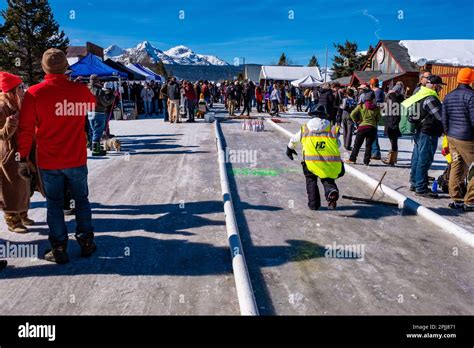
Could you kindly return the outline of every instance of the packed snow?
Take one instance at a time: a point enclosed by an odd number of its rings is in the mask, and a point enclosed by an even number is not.
[[[411,61],[415,63],[424,58],[430,63],[444,64],[458,66],[474,66],[474,40],[402,40],[399,44],[407,49],[410,57]]]

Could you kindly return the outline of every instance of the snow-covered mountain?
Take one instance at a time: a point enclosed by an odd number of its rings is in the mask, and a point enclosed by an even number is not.
[[[195,65],[208,66],[212,65],[219,66],[225,66],[229,64],[215,56],[197,54],[187,47],[182,45],[174,47],[166,51],[163,51],[155,47],[149,41],[144,41],[133,48],[123,49],[115,45],[110,46],[104,50],[106,57],[122,62],[127,63],[131,61],[136,61],[138,62],[148,58],[155,62],[160,61],[161,60],[164,64]]]
[[[124,54],[124,50],[121,48],[115,45],[112,45],[104,50],[104,53],[109,57],[115,57]]]

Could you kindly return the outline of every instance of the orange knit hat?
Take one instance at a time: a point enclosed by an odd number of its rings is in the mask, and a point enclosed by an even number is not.
[[[462,68],[458,73],[457,78],[457,82],[461,84],[470,84],[474,82],[474,69],[468,68]]]

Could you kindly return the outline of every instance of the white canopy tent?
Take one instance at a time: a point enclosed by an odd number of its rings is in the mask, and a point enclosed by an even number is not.
[[[310,75],[309,75],[302,78],[291,82],[292,85],[296,87],[304,87],[302,88],[309,87],[314,87],[322,84],[323,82],[317,79],[314,76]]]
[[[142,67],[144,71],[149,73],[153,75],[159,76],[161,81],[161,82],[165,82],[166,80],[167,79],[162,76],[153,72],[153,71],[148,68],[144,66],[142,66]]]
[[[145,71],[139,69],[132,64],[126,64],[126,67],[131,70],[137,73],[146,77],[146,80],[150,81],[151,80],[155,80],[155,76],[152,75],[152,74]]]
[[[323,82],[322,76],[318,67],[307,67],[285,66],[262,66],[260,73],[260,80],[267,80],[288,81],[292,81],[296,80],[301,79],[309,75],[313,77],[318,81]]]

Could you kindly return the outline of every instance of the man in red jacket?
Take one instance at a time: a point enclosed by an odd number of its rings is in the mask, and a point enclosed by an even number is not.
[[[56,49],[49,49],[44,54],[42,60],[42,67],[46,75],[44,81],[29,88],[23,102],[17,134],[18,151],[21,158],[19,173],[25,178],[30,177],[30,168],[27,157],[30,151],[35,136],[36,144],[37,161],[44,187],[47,203],[47,221],[49,228],[49,240],[53,249],[46,251],[45,260],[60,264],[69,262],[67,251],[68,232],[65,222],[63,210],[65,184],[70,189],[74,200],[77,228],[75,236],[81,248],[81,256],[88,257],[96,250],[93,231],[91,210],[88,198],[87,167],[87,157],[85,127],[87,111],[94,110],[95,99],[87,87],[81,84],[69,81],[67,74],[68,63],[64,52]]]

